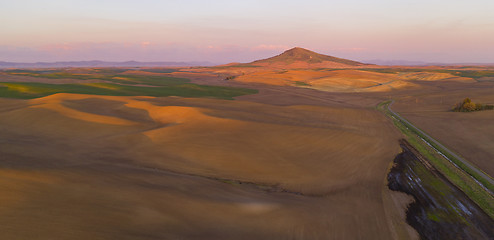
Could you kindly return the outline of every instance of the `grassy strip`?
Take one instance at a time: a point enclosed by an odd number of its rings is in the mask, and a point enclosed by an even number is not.
[[[208,97],[224,99],[232,99],[237,96],[257,93],[259,91],[252,89],[217,86],[198,85],[196,84],[175,84],[167,86],[148,87],[123,85],[118,84],[106,83],[76,84],[58,84],[36,83],[0,83],[0,97],[12,98],[29,99],[42,97],[57,93],[66,93],[89,94],[100,95],[123,96],[153,96],[158,97],[169,96],[192,97]]]
[[[122,96],[153,96],[157,97],[168,96],[193,97],[210,97],[224,99],[232,99],[237,96],[257,93],[259,91],[252,89],[230,87],[201,85],[189,83],[189,79],[166,76],[146,76],[142,75],[122,74],[128,69],[110,68],[104,68],[100,69],[92,69],[86,73],[75,73],[62,70],[16,70],[6,71],[6,73],[13,74],[19,74],[32,77],[37,77],[55,79],[101,80],[106,82],[101,83],[59,84],[37,83],[0,83],[0,97],[28,99],[42,97],[57,93],[71,93]],[[174,71],[174,69],[155,69],[158,71]]]
[[[44,78],[53,79],[66,79],[89,80],[98,80],[105,81],[122,84],[137,85],[164,86],[179,84],[189,83],[191,81],[189,79],[166,76],[147,76],[141,75],[119,74],[124,69],[96,69],[94,73],[80,74],[62,71],[34,71],[24,70],[6,71],[6,73],[13,74],[21,74],[25,76]]]
[[[494,192],[494,185],[493,185],[461,161],[459,160],[455,157],[450,154],[441,147],[435,143],[431,141],[430,142],[428,137],[424,135],[420,132],[415,130],[415,128],[411,126],[407,123],[405,122],[399,121],[401,124],[405,126],[408,130],[409,131],[416,135],[425,140],[432,146],[443,154],[455,164],[460,168],[471,176],[473,177],[488,189],[492,192]],[[393,113],[388,113],[391,114]]]
[[[471,173],[464,171],[465,164],[457,165],[462,169],[460,169],[439,154],[422,140],[427,138],[413,129],[412,127],[396,118],[392,113],[387,110],[387,107],[392,101],[387,101],[380,104],[376,107],[392,120],[394,125],[405,135],[409,143],[420,152],[423,156],[427,158],[431,164],[447,178],[447,179],[461,190],[492,218],[494,219],[494,199],[489,193],[470,177]],[[444,155],[444,150],[434,145],[436,144],[429,143],[435,148],[442,152]],[[484,185],[485,180],[482,178],[482,182],[477,178],[481,177],[476,174],[478,176],[473,176]],[[448,154],[445,154],[449,159],[453,160],[454,158]],[[488,189],[492,189],[492,185],[485,185]],[[472,171],[468,168],[470,172]]]
[[[293,83],[297,86],[311,86],[311,84],[301,81],[296,81]]]

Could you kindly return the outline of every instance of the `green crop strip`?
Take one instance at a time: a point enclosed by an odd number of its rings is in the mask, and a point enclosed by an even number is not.
[[[29,99],[42,97],[57,93],[66,93],[89,94],[100,95],[123,96],[149,96],[160,97],[169,96],[192,97],[206,97],[224,99],[232,99],[237,96],[257,93],[259,91],[252,89],[217,86],[211,86],[192,84],[178,84],[167,86],[158,86],[154,87],[136,86],[123,85],[110,83],[71,84],[58,84],[36,83],[0,83],[0,97],[12,98]]]
[[[100,69],[84,69],[83,73],[76,73],[65,70],[7,70],[3,72],[8,74],[51,79],[72,79],[81,80],[81,83],[71,84],[58,84],[27,82],[0,82],[0,97],[29,99],[41,97],[57,93],[70,93],[121,96],[153,96],[158,97],[169,96],[192,97],[205,97],[225,99],[232,99],[237,96],[259,93],[257,90],[244,88],[233,87],[215,86],[192,84],[189,79],[166,76],[151,76],[131,74],[123,74],[130,69],[110,68],[102,68]],[[171,72],[176,71],[173,69],[150,69],[151,72]],[[84,83],[87,80],[97,80],[97,83],[92,82]]]
[[[377,108],[390,118],[395,126],[405,135],[408,142],[415,148],[440,172],[452,183],[462,191],[492,218],[494,219],[494,197],[474,180],[472,177],[479,181],[484,186],[492,192],[494,188],[494,186],[473,171],[460,161],[452,156],[432,142],[428,143],[434,147],[434,149],[424,142],[427,138],[406,123],[400,120],[391,113],[387,108],[391,101],[386,101],[379,104]],[[435,149],[439,151],[452,161],[453,163],[441,156]],[[454,164],[458,166],[457,168]]]

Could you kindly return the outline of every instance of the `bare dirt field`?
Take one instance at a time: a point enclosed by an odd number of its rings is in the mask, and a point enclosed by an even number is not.
[[[458,153],[471,162],[490,175],[494,177],[494,124],[494,111],[490,110],[475,112],[452,112],[451,110],[456,103],[463,101],[464,98],[469,97],[475,102],[487,104],[494,104],[493,83],[487,82],[482,83],[470,84],[453,83],[437,85],[439,84],[433,84],[438,89],[421,92],[416,92],[407,96],[400,96],[392,107],[404,117],[442,143],[447,147]]]
[[[151,77],[176,77],[190,79],[191,84],[168,78],[171,83],[191,89],[198,88],[203,84],[225,87],[256,88],[259,94],[240,94],[232,100],[206,98],[119,96],[59,93],[27,100],[0,98],[0,238],[6,239],[317,239],[414,239],[418,235],[405,223],[405,212],[410,196],[387,189],[386,175],[396,155],[400,153],[400,134],[386,117],[375,109],[376,104],[387,99],[396,99],[393,109],[455,151],[493,175],[494,139],[492,139],[494,111],[467,113],[447,112],[456,103],[469,96],[476,102],[493,103],[492,83],[445,73],[348,70],[284,70],[256,71],[251,67],[187,68],[175,70],[123,69],[109,69],[113,77],[94,79],[71,75],[43,75],[51,78],[6,74],[1,76],[4,82],[71,83],[110,82],[117,86],[125,85],[120,75],[135,80],[134,84],[156,87],[165,80]],[[90,74],[99,69],[80,69],[71,73]]]
[[[0,237],[7,239],[285,239],[392,239],[396,231],[388,218],[390,212],[403,212],[403,205],[393,209],[383,204],[383,192],[387,170],[390,162],[399,151],[398,134],[379,112],[365,107],[341,107],[299,105],[281,106],[255,102],[206,99],[133,97],[121,97],[69,94],[57,94],[31,100],[2,99],[0,103],[1,152],[0,209]]]

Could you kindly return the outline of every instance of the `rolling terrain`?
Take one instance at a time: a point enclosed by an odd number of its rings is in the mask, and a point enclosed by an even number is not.
[[[467,89],[457,88],[446,93],[439,91],[434,91],[432,94],[403,97],[398,100],[395,106],[396,110],[419,127],[437,138],[440,142],[453,149],[490,175],[494,176],[494,140],[490,133],[494,131],[491,123],[494,119],[494,111],[486,111],[467,113],[460,113],[450,111],[456,103],[467,97],[471,97],[480,102],[494,104],[491,85],[484,84],[484,87],[480,87],[475,89]]]
[[[354,61],[330,56],[321,54],[299,47],[295,47],[286,51],[281,54],[267,59],[259,60],[253,62],[244,66],[255,66],[273,68],[289,69],[300,68],[342,68],[361,67],[369,64],[366,64]]]
[[[447,110],[466,96],[485,103],[492,103],[491,93],[494,86],[488,69],[381,67],[319,54],[296,47],[272,58],[245,64],[234,64],[205,68],[79,68],[57,69],[11,69],[0,72],[0,239],[329,239],[418,239],[419,235],[407,222],[407,207],[415,198],[388,188],[388,175],[394,160],[403,152],[399,140],[404,136],[375,106],[384,100],[395,99],[393,109],[422,129],[491,175],[491,146],[494,141],[488,133],[490,118],[494,112],[456,113]]]
[[[418,69],[410,67],[396,67],[383,69],[381,66],[366,64],[316,53],[302,48],[294,48],[274,57],[245,64],[226,65],[206,70],[221,74],[231,81],[246,83],[257,83],[281,86],[294,86],[314,89],[331,92],[387,92],[395,90],[420,89],[420,83],[431,81],[476,82],[473,78],[464,73],[451,70],[443,70],[427,68]]]
[[[315,239],[363,236],[379,239],[391,239],[381,195],[388,163],[399,150],[394,143],[397,136],[379,113],[364,109],[300,106],[281,107],[257,103],[206,99],[131,97],[122,97],[70,94],[57,94],[32,100],[2,100],[0,115],[2,138],[2,180],[0,184],[2,193],[1,224],[9,227],[1,232],[3,238],[29,239],[36,235],[40,239],[50,239],[54,237],[75,239],[123,237],[143,239],[185,237],[191,239],[245,238],[268,239],[301,235]]]

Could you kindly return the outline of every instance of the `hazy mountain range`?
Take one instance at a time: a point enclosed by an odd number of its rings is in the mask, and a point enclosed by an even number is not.
[[[198,66],[212,66],[216,64],[208,62],[148,62],[130,61],[118,62],[96,61],[75,61],[53,62],[44,62],[28,63],[10,62],[6,62],[0,61],[0,68],[52,68],[75,67],[175,67]]]
[[[364,60],[359,62],[320,54],[298,47],[286,51],[279,55],[271,58],[260,60],[245,64],[239,63],[234,64],[247,65],[257,65],[262,66],[273,65],[280,62],[288,63],[297,66],[303,61],[309,65],[303,67],[324,67],[328,68],[337,67],[364,67],[369,64],[373,65],[392,66],[440,66],[463,65],[469,65],[473,66],[477,65],[490,66],[494,66],[494,63],[433,63],[421,61],[395,60],[384,60],[378,59]],[[33,63],[0,61],[0,68],[53,68],[76,67],[172,67],[207,66],[214,66],[219,64],[205,61],[183,62],[151,62],[129,61],[115,62],[94,60],[92,61],[70,61],[48,62],[37,62]],[[299,64],[295,64],[297,61]]]

